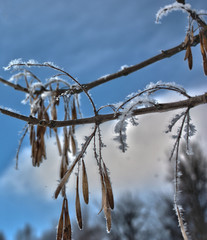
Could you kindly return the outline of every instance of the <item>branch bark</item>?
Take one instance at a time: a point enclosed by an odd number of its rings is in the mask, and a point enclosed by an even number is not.
[[[113,114],[115,113],[109,114],[101,114],[92,117],[79,119],[63,121],[58,121],[50,120],[52,121],[40,120],[31,116],[27,116],[16,113],[6,109],[0,108],[1,113],[9,116],[26,122],[29,124],[45,126],[47,127],[54,128],[66,126],[78,125],[89,124],[95,123],[100,124],[105,122],[114,120],[118,119],[121,114],[122,113]],[[185,108],[192,108],[199,105],[207,103],[207,93],[200,95],[184,100],[173,102],[168,103],[156,104],[155,106],[137,109],[133,111],[133,116],[148,114],[153,113],[172,111],[173,110]]]

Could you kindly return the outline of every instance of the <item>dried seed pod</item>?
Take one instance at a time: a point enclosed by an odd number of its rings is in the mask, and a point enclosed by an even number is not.
[[[72,118],[73,120],[77,119],[77,114],[75,102],[75,98],[73,98],[72,112]]]
[[[63,230],[63,222],[64,208],[65,202],[63,199],[62,209],[58,224],[57,231],[57,233],[56,240],[62,240]]]
[[[102,192],[102,207],[101,211],[102,209],[104,210],[104,214],[106,219],[106,225],[108,234],[109,233],[111,229],[111,210],[109,206],[108,197],[108,196],[105,184],[104,183],[104,179],[102,175],[101,176]]]
[[[79,228],[82,229],[82,219],[81,208],[79,194],[79,177],[77,174],[76,189],[76,198],[75,202],[76,210],[76,216]]]
[[[199,33],[200,39],[200,44],[201,52],[203,59],[203,67],[205,75],[207,75],[207,35],[206,37],[207,33],[207,32],[203,30],[202,29]]]
[[[184,46],[187,46],[189,42],[190,38],[189,40],[189,34],[187,33],[184,40]]]
[[[64,199],[65,203],[65,210],[64,214],[65,212],[64,217],[65,222],[64,226],[63,239],[64,240],[71,240],[72,238],[71,224],[70,219],[68,206],[68,202],[66,198]]]
[[[32,125],[30,125],[30,145],[32,145],[34,141],[35,137],[35,135],[34,126]]]
[[[112,224],[111,221],[111,212],[110,208],[107,207],[105,211],[103,212],[105,212],[106,222],[107,232],[110,233]]]
[[[55,133],[57,146],[58,148],[59,154],[61,157],[62,153],[62,150],[60,141],[58,135],[56,127],[55,129],[53,129]]]
[[[190,43],[193,44],[194,40],[194,32],[193,25],[190,32]]]
[[[107,169],[104,163],[103,162],[104,170],[104,180],[107,192],[108,199],[109,205],[111,209],[114,209],[114,201],[112,188],[110,179],[108,173]]]
[[[207,53],[207,28],[205,29],[203,29],[202,34],[202,39],[204,48],[206,53]]]
[[[71,142],[72,148],[72,152],[75,157],[76,154],[76,143],[75,139],[73,135],[71,135]]]
[[[32,160],[33,166],[36,166],[37,162],[36,160],[37,158],[37,154],[38,150],[37,143],[38,142],[34,141],[32,147]]]
[[[89,192],[88,181],[86,169],[85,164],[83,158],[82,161],[82,187],[83,197],[86,204],[88,204],[89,200]]]
[[[63,132],[64,130],[64,147],[66,152],[69,151],[69,138],[68,134],[67,127],[64,127]]]
[[[191,45],[188,43],[186,50],[184,61],[185,60],[189,59],[188,60],[188,64],[190,71],[192,68],[193,64],[193,60],[191,48]]]
[[[189,51],[188,64],[190,71],[192,69],[193,63],[193,58],[192,54],[191,47],[189,47]]]
[[[207,75],[207,60],[206,58],[204,62],[203,60],[203,66],[205,75]]]

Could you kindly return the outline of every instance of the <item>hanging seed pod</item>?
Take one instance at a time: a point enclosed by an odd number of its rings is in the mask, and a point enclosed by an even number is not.
[[[75,102],[75,98],[73,98],[72,111],[72,118],[73,120],[77,119],[77,114]]]
[[[194,40],[194,32],[193,25],[190,32],[190,43],[193,44]]]
[[[74,137],[72,133],[71,138],[72,152],[75,157],[76,154],[76,142]]]
[[[76,210],[76,216],[79,228],[82,229],[82,219],[81,208],[79,194],[79,177],[77,174],[76,189],[76,198],[75,202]]]
[[[111,209],[114,209],[114,201],[112,188],[110,179],[108,173],[107,169],[104,163],[103,162],[104,170],[104,180],[107,192],[108,199],[109,205]]]
[[[35,167],[37,163],[36,158],[37,160],[37,156],[38,148],[37,143],[38,142],[34,141],[32,147],[32,162],[34,167]]]
[[[64,199],[65,203],[65,210],[64,214],[65,212],[64,217],[65,222],[64,226],[63,239],[64,240],[71,240],[72,238],[71,224],[69,214],[68,204],[68,200],[66,198]]]
[[[189,44],[186,51],[186,54],[188,50],[188,58],[187,56],[188,61],[188,65],[190,70],[192,69],[193,63],[193,59],[192,54],[191,47]]]
[[[73,98],[72,109],[72,120],[78,119],[77,118],[77,113],[75,101],[75,98]],[[76,126],[72,125],[72,132],[74,135],[75,131],[75,127]]]
[[[67,127],[64,127],[63,131],[64,133],[64,144],[65,152],[69,151],[69,139]]]
[[[82,187],[83,197],[86,204],[90,203],[89,202],[89,193],[88,180],[85,164],[83,158],[82,160]]]
[[[53,100],[52,106],[51,109],[51,114],[52,120],[57,120],[57,115],[56,104],[56,100]],[[57,128],[53,128],[54,133],[55,131],[56,141],[60,157],[62,155],[62,151],[60,141],[58,135],[58,133]]]
[[[56,240],[62,240],[63,230],[63,222],[64,208],[65,202],[63,198],[63,200],[62,209],[58,224],[57,231],[57,233]]]
[[[104,183],[104,179],[102,175],[101,174],[101,178],[102,192],[102,207],[100,211],[100,213],[103,209],[104,210],[104,214],[106,219],[106,224],[107,232],[109,233],[111,229],[111,210],[109,206],[108,197],[107,191]]]
[[[205,75],[207,75],[207,31],[202,30],[199,32],[200,40],[200,44],[201,52],[203,59],[203,67]]]
[[[35,133],[34,126],[32,125],[30,125],[30,145],[32,145],[35,138]]]
[[[59,154],[61,157],[62,153],[62,150],[60,141],[58,135],[56,127],[55,129],[53,129],[55,133],[57,146],[58,148]]]
[[[187,33],[184,43],[186,46],[186,51],[184,59],[185,60],[189,59],[188,60],[188,65],[190,70],[192,69],[193,63],[193,58],[191,48],[191,40],[190,40],[191,38],[189,34],[190,33]]]

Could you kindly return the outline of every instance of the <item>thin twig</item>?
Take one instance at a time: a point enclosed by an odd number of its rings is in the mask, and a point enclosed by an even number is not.
[[[28,131],[28,124],[26,124],[23,129],[24,131],[24,132],[19,142],[19,144],[16,155],[16,169],[18,169],[18,162],[19,154],[22,144],[23,140],[26,135]]]

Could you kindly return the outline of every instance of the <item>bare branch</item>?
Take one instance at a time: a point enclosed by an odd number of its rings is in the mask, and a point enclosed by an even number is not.
[[[102,77],[97,80],[87,84],[85,84],[85,89],[89,90],[97,86],[112,80],[123,76],[126,76],[145,67],[150,65],[156,62],[172,56],[184,50],[185,50],[186,46],[185,47],[184,43],[182,43],[170,49],[163,51],[159,54],[142,62],[132,66],[126,67],[119,71],[115,73]],[[192,46],[196,46],[199,42],[199,35],[196,35],[192,44]]]
[[[29,93],[28,89],[21,86],[22,85],[16,84],[15,84],[6,80],[2,78],[0,78],[0,82],[2,82],[2,83],[11,87],[15,89],[16,90],[23,91],[21,92]]]
[[[49,121],[43,120],[39,120],[35,117],[22,115],[3,108],[0,108],[0,112],[3,114],[16,118],[20,120],[28,122],[29,124],[45,126],[50,128],[67,126],[78,125],[97,123],[101,123],[113,120],[115,120],[119,117],[121,113],[113,114],[115,113],[109,114],[97,115],[92,117],[79,119],[70,120],[62,121],[55,121],[53,120]],[[168,103],[156,104],[154,106],[137,109],[132,112],[133,116],[137,115],[141,115],[159,112],[164,112],[185,108],[192,108],[199,105],[207,103],[207,93],[200,95],[184,100],[173,102]]]
[[[182,43],[172,48],[167,50],[163,50],[160,54],[156,55],[153,57],[134,65],[127,67],[125,67],[119,71],[100,78],[96,80],[89,83],[83,84],[81,89],[79,85],[79,88],[73,87],[69,89],[58,89],[58,94],[60,95],[66,92],[70,93],[71,94],[79,93],[83,92],[83,88],[86,91],[105,83],[118,78],[121,77],[126,76],[139,70],[163,59],[168,58],[186,49],[186,46],[183,41]],[[23,87],[18,84],[14,84],[1,78],[0,77],[0,82],[12,87],[16,90],[22,91],[28,93],[28,89]],[[195,35],[193,40],[191,44],[191,46],[195,46],[200,43],[199,35]],[[38,95],[42,93],[43,91],[47,91],[46,89],[42,89],[40,90],[36,90],[34,93]],[[43,66],[43,64],[36,64],[36,66]],[[74,80],[72,76],[67,73],[68,76]],[[27,66],[32,66],[32,64],[27,64]],[[54,66],[52,68],[58,70]],[[52,66],[47,65],[47,66],[51,67]],[[64,73],[66,73],[65,70]],[[63,70],[59,69],[58,69],[59,70]]]

